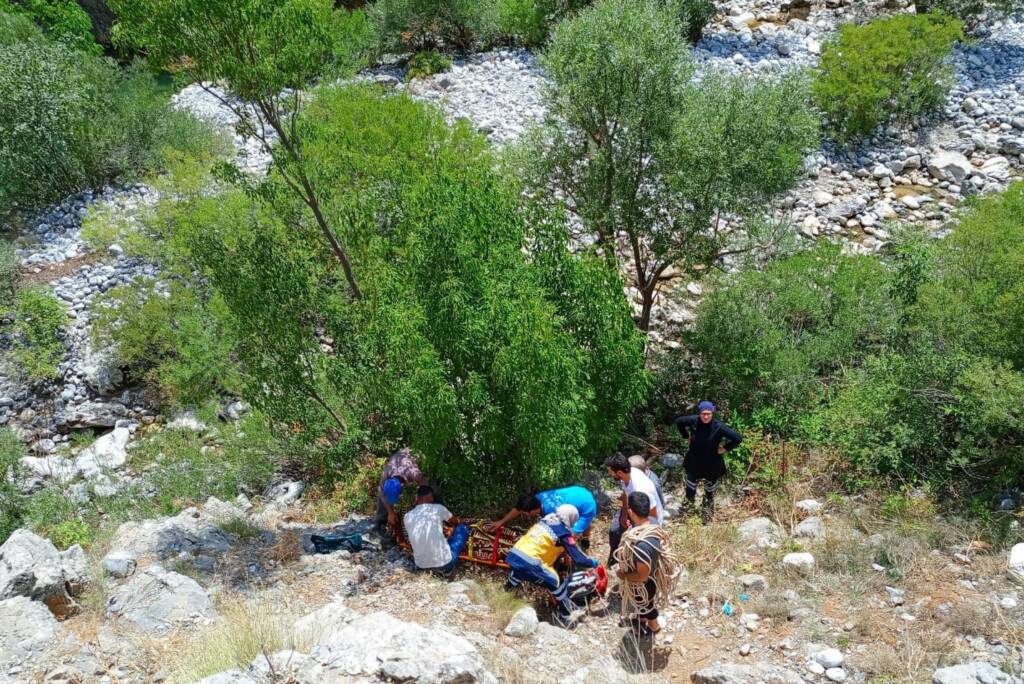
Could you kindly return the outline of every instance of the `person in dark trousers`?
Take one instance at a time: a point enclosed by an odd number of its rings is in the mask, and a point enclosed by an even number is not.
[[[721,479],[727,473],[723,454],[736,448],[742,441],[742,434],[715,418],[715,405],[709,401],[700,401],[697,414],[678,417],[675,422],[683,437],[687,439],[689,446],[683,462],[685,477],[686,498],[692,509],[695,503],[699,482],[704,481],[704,494],[701,512],[706,521],[714,513],[714,496]]]

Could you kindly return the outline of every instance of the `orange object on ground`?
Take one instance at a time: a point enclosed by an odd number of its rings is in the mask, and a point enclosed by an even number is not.
[[[522,534],[522,530],[514,527],[501,527],[492,532],[484,529],[485,521],[470,519],[460,519],[459,523],[467,525],[470,531],[469,540],[459,559],[504,569],[509,567],[505,557]],[[392,528],[397,544],[402,548],[411,549],[411,545],[405,532],[403,524]],[[454,526],[445,524],[445,531],[448,535]],[[399,516],[399,520],[404,520],[404,512]]]

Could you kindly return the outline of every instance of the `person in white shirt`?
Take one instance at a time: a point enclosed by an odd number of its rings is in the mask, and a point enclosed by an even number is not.
[[[465,524],[457,524],[448,538],[444,531],[444,522],[458,522],[451,512],[441,504],[434,503],[434,493],[430,485],[421,485],[417,491],[416,506],[404,516],[403,521],[406,535],[412,547],[415,566],[420,570],[428,570],[448,576],[454,569],[464,548],[468,542],[469,530]]]
[[[620,498],[621,504],[620,513],[613,520],[609,530],[609,559],[606,565],[610,567],[615,564],[614,554],[619,544],[622,534],[630,525],[627,500],[630,493],[641,492],[648,496],[650,504],[650,523],[658,525],[663,525],[664,507],[654,484],[642,470],[631,466],[626,456],[619,452],[604,461],[609,475],[621,483],[623,492]]]

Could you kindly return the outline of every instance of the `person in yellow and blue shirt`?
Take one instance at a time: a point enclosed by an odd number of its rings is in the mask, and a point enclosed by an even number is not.
[[[551,514],[545,516],[535,524],[520,538],[507,555],[510,572],[506,585],[506,590],[515,590],[524,582],[530,582],[550,590],[556,601],[555,620],[563,626],[570,626],[582,613],[573,602],[569,594],[569,576],[563,582],[554,568],[554,564],[563,551],[568,553],[573,563],[586,568],[595,568],[599,565],[598,561],[585,555],[576,544],[572,529],[580,517],[578,510],[572,504],[562,504]]]

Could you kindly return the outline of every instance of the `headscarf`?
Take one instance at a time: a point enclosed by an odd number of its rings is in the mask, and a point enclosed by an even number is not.
[[[577,508],[570,504],[562,504],[557,507],[555,512],[544,517],[543,521],[550,525],[555,524],[559,524],[571,530],[579,518],[579,513]]]

